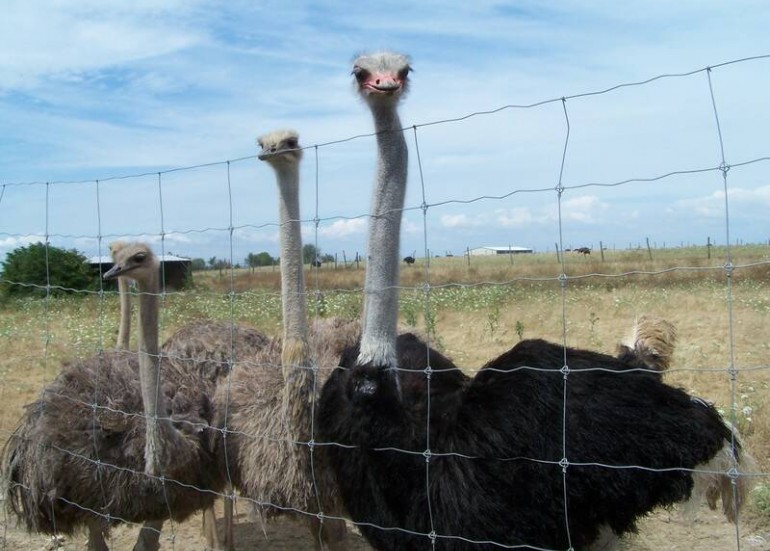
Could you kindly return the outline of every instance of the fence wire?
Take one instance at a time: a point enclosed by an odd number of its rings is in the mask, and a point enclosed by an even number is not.
[[[411,134],[418,172],[411,171],[410,187],[419,186],[419,203],[405,206],[403,213],[417,213],[421,218],[423,265],[417,285],[399,285],[401,293],[415,293],[425,324],[425,340],[429,346],[441,347],[435,327],[436,309],[434,298],[438,292],[486,287],[508,289],[527,283],[546,283],[558,286],[561,345],[563,349],[562,459],[551,462],[529,457],[477,457],[433,448],[427,435],[423,450],[381,449],[425,457],[425,484],[429,484],[434,459],[453,456],[468,460],[525,461],[550,463],[561,468],[565,525],[569,534],[567,503],[568,470],[575,466],[593,466],[599,468],[652,470],[643,466],[571,462],[566,433],[567,397],[571,377],[567,354],[574,290],[583,280],[624,281],[643,276],[655,279],[668,274],[711,273],[724,279],[724,305],[728,323],[723,334],[727,339],[728,364],[703,367],[674,366],[670,373],[723,374],[731,399],[725,418],[738,427],[739,375],[767,373],[770,368],[764,354],[755,365],[737,365],[734,274],[770,265],[770,260],[736,262],[733,255],[732,221],[742,213],[730,211],[731,175],[752,166],[770,166],[770,153],[752,158],[728,159],[719,114],[740,106],[720,106],[715,79],[720,68],[746,64],[760,70],[770,54],[734,60],[683,73],[663,74],[642,81],[619,84],[608,88],[524,104],[514,104],[409,126],[403,131]],[[228,291],[200,288],[182,293],[196,295],[202,304],[223,300],[227,305],[225,318],[232,323],[227,357],[226,400],[221,406],[228,418],[231,378],[234,369],[281,369],[280,363],[271,365],[236,356],[235,327],[244,317],[244,303],[249,303],[266,318],[273,316],[281,296],[280,289],[255,292],[239,288],[235,249],[242,232],[276,230],[280,224],[273,219],[255,219],[236,224],[233,167],[254,164],[253,154],[199,165],[86,180],[11,182],[0,184],[0,216],[14,207],[11,190],[43,188],[45,209],[40,213],[43,235],[3,227],[0,239],[27,244],[38,238],[46,245],[46,284],[17,281],[0,276],[0,286],[36,289],[43,298],[40,307],[29,307],[38,324],[1,328],[3,342],[40,340],[29,352],[14,348],[14,365],[28,365],[43,390],[57,374],[59,357],[99,355],[109,350],[115,295],[100,282],[98,289],[77,289],[52,283],[47,251],[57,243],[91,239],[101,255],[113,239],[149,239],[165,257],[170,236],[205,240],[209,234],[227,234],[227,267],[221,270]],[[566,192],[591,188],[612,190],[654,183],[673,184],[680,178],[695,175],[720,177],[724,200],[722,217],[726,253],[722,266],[681,265],[653,270],[636,269],[614,273],[596,272],[571,275],[564,252],[568,242],[562,203]],[[660,173],[638,174],[610,182],[591,181],[567,183],[568,163],[571,159],[571,110],[575,102],[633,88],[642,88],[660,80],[684,79],[704,75],[720,154],[709,166],[682,167]],[[459,123],[482,117],[499,117],[501,113],[514,110],[529,110],[560,103],[563,117],[563,137],[556,181],[552,185],[524,186],[518,181],[502,193],[485,193],[483,185],[469,198],[430,199],[442,185],[424,173],[425,150],[421,146],[432,139],[425,131],[438,126],[457,133]],[[558,273],[546,276],[524,276],[515,274],[515,264],[502,280],[481,280],[470,282],[437,282],[430,260],[437,236],[429,221],[443,208],[485,202],[497,204],[522,194],[536,194],[555,204],[557,215],[555,224]],[[206,169],[224,169],[219,183],[226,187],[221,199],[225,212],[220,226],[169,227],[165,217],[164,184],[172,175],[193,175]],[[156,181],[157,226],[127,231],[104,231],[103,215],[106,183],[118,183],[117,193],[127,192],[134,182],[150,178]],[[321,251],[322,229],[339,221],[368,220],[367,204],[360,204],[360,213],[321,215],[320,205],[331,182],[322,175],[321,166],[334,147],[375,136],[360,134],[303,147],[313,154],[314,205],[312,217],[299,221],[312,229],[313,250]],[[62,190],[66,194],[78,184],[92,185],[96,224],[95,233],[72,232],[68,227],[51,227],[51,190]],[[56,296],[58,291],[85,296],[97,304],[96,337],[66,346],[62,354],[59,334],[53,327],[58,308],[68,306]],[[237,498],[256,507],[294,513],[323,520],[341,518],[323,509],[318,491],[313,450],[319,446],[344,446],[338,443],[316,441],[314,422],[310,441],[289,441],[291,445],[307,447],[310,456],[316,512],[243,495]],[[325,297],[332,294],[359,302],[364,290],[359,286],[330,288],[321,280],[319,269],[313,269],[312,286],[305,294],[317,319],[329,315]],[[433,549],[443,539],[510,549],[521,547],[494,542],[471,541],[460,534],[442,534],[435,531],[434,515],[441,515],[429,505],[430,531],[424,534],[427,549]],[[99,476],[97,487],[103,506],[96,511],[62,497],[56,498],[72,507],[84,509],[108,522],[132,523],[110,512],[110,490]],[[99,403],[95,395],[92,401],[72,404],[92,409],[94,433],[101,412],[152,418],[142,413],[121,411]],[[60,447],[56,451],[97,467],[97,474],[107,469],[126,470],[98,456],[88,456]],[[225,426],[221,430],[223,439],[236,435],[252,440],[265,439],[285,444],[284,440],[268,433],[248,434]],[[333,365],[312,369],[315,397]],[[13,434],[16,413],[5,413],[0,431],[4,441]],[[739,472],[739,466],[733,461],[733,493],[737,492],[736,478],[743,475],[765,480],[770,472]],[[232,486],[221,492],[193,487],[199,491],[234,501],[236,495]],[[163,287],[160,294],[164,312],[179,294]],[[180,527],[168,523],[170,549],[181,549],[173,536]],[[175,486],[191,487],[183,481],[160,477],[164,489]],[[742,549],[741,522],[735,522],[735,550]],[[4,514],[3,550],[13,520]],[[161,314],[163,328],[174,328],[179,321]],[[400,526],[375,526],[381,530],[411,532]],[[429,401],[426,433],[430,435],[432,410]],[[425,372],[429,400],[432,368]],[[191,199],[191,210],[210,208]],[[352,257],[343,261],[345,270],[353,265]],[[153,476],[140,471],[132,471],[136,477]],[[191,315],[206,314],[203,306]],[[430,348],[425,349],[430,366]],[[228,468],[227,481],[233,482]]]

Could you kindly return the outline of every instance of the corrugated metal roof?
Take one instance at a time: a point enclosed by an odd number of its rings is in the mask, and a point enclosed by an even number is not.
[[[477,247],[471,250],[483,249],[499,251],[531,251],[532,249],[527,247],[515,246],[480,246],[482,247]]]

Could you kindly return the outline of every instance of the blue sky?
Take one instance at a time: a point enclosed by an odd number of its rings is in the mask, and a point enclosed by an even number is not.
[[[770,4],[764,1],[538,2],[305,2],[200,1],[4,0],[0,31],[0,255],[49,234],[53,245],[78,248],[88,256],[104,253],[113,238],[138,236],[179,255],[243,259],[248,252],[277,252],[276,193],[272,171],[254,158],[256,136],[277,128],[296,128],[304,146],[335,143],[308,149],[302,166],[304,241],[317,243],[323,252],[352,255],[363,250],[375,155],[373,138],[346,139],[373,131],[369,113],[353,92],[349,68],[356,53],[389,48],[411,55],[414,67],[410,91],[401,108],[402,121],[409,129],[410,179],[402,242],[403,255],[429,250],[442,254],[485,245],[518,245],[545,252],[562,239],[564,247],[629,247],[650,241],[657,246],[726,241],[723,175],[713,169],[722,161],[707,72],[618,89],[605,94],[571,97],[664,74],[683,73],[737,59],[770,54]],[[770,107],[770,58],[714,68],[711,77],[727,164],[734,165],[727,174],[732,240],[763,243],[770,239],[770,160]],[[512,108],[459,121],[430,124],[508,105],[527,105],[550,99],[558,100],[528,109]],[[569,125],[560,210],[556,194],[566,137],[565,107]],[[610,187],[587,185],[651,179],[683,170],[696,172]],[[165,172],[169,169],[199,165],[203,168]],[[427,209],[423,227],[423,184]]]

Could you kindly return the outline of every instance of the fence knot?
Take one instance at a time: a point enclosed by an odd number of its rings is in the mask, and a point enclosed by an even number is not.
[[[567,469],[569,466],[569,462],[567,458],[563,457],[559,462],[559,466],[561,467],[563,472],[566,473]]]
[[[431,453],[430,449],[426,449],[422,454],[425,459],[426,463],[429,463],[432,457],[432,453]]]

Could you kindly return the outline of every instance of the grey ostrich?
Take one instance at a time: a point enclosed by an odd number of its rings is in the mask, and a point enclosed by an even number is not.
[[[714,407],[664,383],[659,372],[645,369],[645,360],[629,360],[553,344],[539,339],[523,341],[488,363],[471,379],[460,377],[444,357],[423,353],[422,363],[410,363],[397,353],[398,244],[406,177],[406,147],[396,109],[410,67],[405,56],[384,53],[358,58],[353,73],[374,117],[379,157],[369,231],[363,330],[360,346],[348,349],[322,390],[317,426],[320,440],[331,444],[327,450],[347,510],[374,549],[469,551],[498,549],[500,545],[528,549],[554,548],[593,551],[612,548],[620,535],[634,530],[638,519],[655,508],[689,500],[693,492],[694,473],[716,471],[727,491],[738,492],[726,471],[713,466],[726,456],[743,468],[741,447]],[[414,393],[415,368],[430,384]]]
[[[89,530],[88,551],[107,551],[104,535],[111,525],[120,522],[146,523],[135,546],[135,551],[155,551],[158,547],[156,528],[167,518],[180,522],[196,511],[212,505],[215,492],[221,485],[206,429],[211,420],[211,405],[194,378],[174,380],[160,375],[168,363],[159,356],[158,335],[158,261],[150,249],[142,244],[129,244],[116,253],[115,265],[104,277],[131,277],[137,281],[139,296],[139,352],[138,356],[120,351],[106,351],[92,358],[65,363],[56,379],[44,389],[38,399],[28,406],[19,424],[3,450],[3,471],[6,481],[6,505],[30,531],[51,534],[71,534],[83,526]]]
[[[226,378],[233,366],[248,369],[249,359],[268,344],[268,338],[256,329],[241,324],[212,320],[195,320],[178,329],[161,345],[162,355],[168,361],[164,371],[174,379],[194,380],[197,375],[200,390],[212,401],[217,384],[226,383]],[[129,349],[131,321],[131,298],[129,277],[117,277],[120,302],[120,321],[117,341],[118,349]],[[216,527],[216,518],[213,507],[206,507],[203,512],[203,530],[208,549],[221,549],[222,545]],[[159,544],[150,542],[159,540],[163,521],[149,521],[144,524],[139,537],[150,548]],[[109,245],[114,264],[124,248],[132,245],[124,241],[115,241]],[[224,507],[232,506],[228,499]]]
[[[261,137],[259,143],[263,149],[258,158],[267,162],[275,170],[280,202],[279,209],[281,253],[280,257],[283,321],[283,338],[274,340],[257,358],[258,368],[233,372],[228,388],[220,388],[216,397],[217,426],[225,432],[219,457],[222,470],[241,495],[256,502],[268,517],[288,511],[308,512],[316,549],[321,549],[323,541],[332,551],[347,549],[345,522],[338,518],[325,518],[322,528],[315,513],[336,515],[341,511],[330,471],[323,465],[323,452],[317,449],[312,456],[309,443],[313,438],[313,419],[316,390],[337,360],[342,349],[356,340],[358,332],[357,324],[330,321],[314,324],[311,337],[308,325],[302,259],[302,246],[299,215],[299,164],[302,156],[297,133],[290,131],[278,131]],[[226,544],[232,546],[231,520],[225,510]]]

